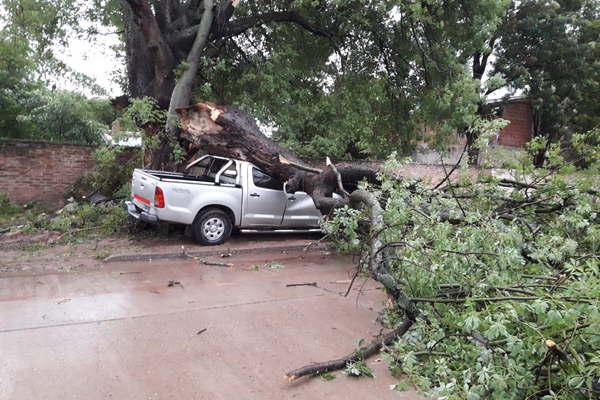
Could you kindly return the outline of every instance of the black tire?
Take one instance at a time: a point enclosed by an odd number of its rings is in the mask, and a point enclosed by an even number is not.
[[[196,218],[192,226],[194,238],[199,244],[208,245],[218,245],[224,243],[230,236],[232,231],[233,225],[230,217],[227,213],[220,209],[210,208],[201,212]]]

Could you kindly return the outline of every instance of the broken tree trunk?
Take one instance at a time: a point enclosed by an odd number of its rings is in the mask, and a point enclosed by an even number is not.
[[[328,214],[332,209],[348,204],[348,197],[342,187],[354,189],[360,180],[365,179],[370,182],[375,182],[380,163],[341,163],[336,166],[328,165],[322,169],[311,166],[263,134],[252,117],[238,109],[210,103],[200,103],[195,105],[176,109],[181,118],[181,138],[190,142],[192,147],[200,148],[206,153],[249,161],[267,173],[283,182],[287,181],[290,191],[303,191],[311,195],[317,208],[324,214]],[[336,193],[342,197],[333,198],[333,193]]]

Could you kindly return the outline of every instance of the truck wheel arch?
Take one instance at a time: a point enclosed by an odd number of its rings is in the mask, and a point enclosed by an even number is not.
[[[235,229],[236,225],[235,215],[233,212],[229,207],[222,205],[216,204],[212,204],[203,207],[198,211],[194,219],[194,223],[198,218],[198,217],[205,213],[207,210],[212,209],[217,209],[223,211],[229,216],[232,225]]]

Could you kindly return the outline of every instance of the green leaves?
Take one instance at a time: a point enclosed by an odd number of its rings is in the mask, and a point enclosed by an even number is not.
[[[359,360],[359,361],[348,363],[343,371],[349,376],[354,377],[367,377],[372,378],[374,377],[373,373],[371,369],[364,360]]]
[[[557,157],[551,169],[534,169],[528,159],[511,171],[515,180],[535,184],[501,187],[497,178],[481,176],[477,180],[463,179],[453,183],[453,192],[448,189],[434,191],[418,182],[399,182],[391,172],[402,164],[392,158],[381,174],[378,194],[384,207],[385,230],[377,233],[367,232],[360,222],[360,212],[341,209],[326,225],[327,231],[341,249],[357,252],[375,235],[389,246],[386,251],[388,265],[408,296],[426,301],[419,301],[420,317],[410,331],[389,349],[386,358],[395,374],[406,374],[411,382],[432,397],[454,399],[523,399],[550,388],[557,400],[586,399],[592,388],[592,381],[600,372],[600,361],[597,355],[600,342],[597,332],[600,328],[600,277],[597,179],[591,182],[589,176],[597,173],[596,167],[574,173]],[[384,320],[391,324],[403,318],[403,309],[395,308],[384,313]],[[546,344],[552,340],[564,354],[559,356]],[[358,241],[359,245],[350,248],[347,243]],[[465,216],[459,211],[457,201],[461,203]]]

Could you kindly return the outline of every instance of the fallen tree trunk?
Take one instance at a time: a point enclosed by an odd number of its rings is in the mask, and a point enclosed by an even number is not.
[[[338,164],[337,169],[330,164],[321,169],[310,165],[262,133],[253,118],[240,110],[225,106],[208,103],[200,103],[195,105],[177,109],[181,119],[181,137],[189,142],[191,147],[200,148],[203,152],[215,155],[234,158],[251,162],[267,173],[283,182],[287,180],[289,191],[303,191],[312,196],[316,206],[323,214],[327,214],[334,208],[348,204],[348,197],[340,187],[345,186],[352,190],[360,180],[365,179],[370,182],[375,182],[377,173],[382,165],[378,163],[361,162],[357,163],[346,162]],[[337,193],[342,198],[333,198],[333,193]]]

